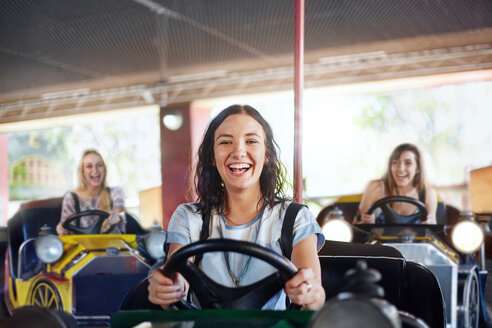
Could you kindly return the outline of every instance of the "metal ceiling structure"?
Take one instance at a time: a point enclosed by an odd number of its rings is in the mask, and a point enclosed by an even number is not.
[[[55,0],[2,0],[0,4],[0,123],[13,122],[156,103],[163,105],[229,95],[293,89],[294,1],[286,0]],[[310,87],[446,73],[492,69],[492,0],[465,1],[461,0],[432,1],[424,0],[351,0],[341,1],[307,0],[305,11],[305,87]]]

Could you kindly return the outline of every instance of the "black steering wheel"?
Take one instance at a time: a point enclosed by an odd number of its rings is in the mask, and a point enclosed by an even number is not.
[[[388,196],[380,199],[373,203],[369,209],[367,210],[367,214],[372,214],[377,208],[381,208],[382,212],[383,212],[386,223],[391,224],[412,224],[423,221],[427,219],[428,212],[424,204],[415,198],[403,196]],[[417,207],[417,211],[415,213],[408,215],[402,215],[397,213],[391,208],[390,204],[394,202],[404,202],[409,203]]]
[[[111,232],[117,224],[113,224],[106,230],[101,232],[101,228],[105,219],[109,217],[109,213],[104,211],[98,210],[89,210],[73,214],[64,221],[62,227],[77,234],[107,234]],[[80,218],[86,216],[98,216],[94,223],[87,227],[83,228],[78,225],[71,224],[76,220],[80,220]]]
[[[190,287],[202,309],[208,308],[217,309],[259,309],[273,296],[282,289],[287,281],[297,273],[297,268],[286,258],[269,249],[250,242],[227,239],[212,239],[208,240],[195,242],[181,248],[172,255],[161,271],[168,277],[172,277],[175,272],[179,272],[189,282]],[[276,268],[278,271],[267,277],[251,285],[234,288],[225,286],[217,283],[200,270],[197,265],[191,262],[189,258],[204,253],[217,251],[242,253],[262,260]],[[192,309],[196,308],[189,302],[181,300],[174,305],[179,309]]]

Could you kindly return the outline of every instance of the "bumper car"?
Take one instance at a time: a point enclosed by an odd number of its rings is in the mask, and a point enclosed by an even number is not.
[[[37,201],[24,206],[9,220],[7,229],[8,239],[5,264],[4,300],[10,316],[15,316],[16,311],[26,306],[43,308],[66,313],[75,319],[78,325],[99,326],[109,325],[110,314],[118,311],[129,290],[147,276],[153,265],[164,259],[165,255],[162,246],[166,234],[161,230],[144,231],[130,214],[127,214],[127,234],[100,234],[100,227],[108,214],[101,211],[88,211],[77,214],[67,219],[65,227],[73,232],[73,234],[57,236],[55,230],[60,217],[62,198],[43,202]],[[99,218],[94,226],[86,228],[81,228],[70,224],[84,215],[95,215]]]
[[[361,195],[352,195],[343,197],[321,211],[317,218],[327,238],[339,241],[370,245],[382,245],[396,249],[408,263],[416,263],[430,270],[437,279],[445,304],[446,327],[484,327],[487,321],[485,310],[484,296],[486,277],[484,236],[489,224],[488,218],[468,212],[461,213],[453,207],[438,203],[437,225],[418,224],[428,216],[425,206],[416,199],[400,196],[383,198],[373,204],[368,211],[369,215],[379,208],[383,214],[385,223],[376,221],[376,224],[351,224],[352,219],[356,217]],[[393,202],[409,202],[417,207],[417,212],[405,217],[394,212],[390,205]],[[426,293],[422,289],[418,292]]]
[[[169,276],[178,271],[189,281],[194,300],[193,304],[181,300],[174,305],[175,310],[163,310],[156,306],[148,303],[146,281],[142,282],[133,289],[128,298],[133,301],[111,316],[111,326],[123,328],[138,327],[173,327],[181,324],[196,327],[352,327],[424,328],[429,327],[445,327],[444,304],[437,280],[428,269],[417,264],[407,263],[398,252],[393,252],[398,256],[386,258],[371,256],[392,249],[385,246],[348,244],[349,247],[336,248],[339,244],[347,247],[346,243],[328,242],[327,250],[320,258],[322,269],[322,282],[327,295],[327,301],[322,309],[315,311],[302,310],[291,307],[283,311],[258,310],[273,295],[282,289],[285,282],[298,271],[289,260],[267,248],[249,242],[220,239],[209,239],[184,246],[174,253],[162,269],[164,274]],[[236,252],[259,258],[276,268],[277,272],[251,285],[232,288],[219,284],[202,272],[189,258],[207,252]],[[397,301],[401,305],[412,304],[414,293],[421,279],[425,279],[421,285],[427,287],[427,293],[414,308],[424,308],[429,312],[419,311],[426,316],[430,323],[408,311],[411,307],[401,310],[391,301]],[[390,270],[393,280],[389,283],[384,281],[384,277]],[[383,274],[373,267],[387,270]],[[330,257],[328,250],[337,255]],[[393,272],[397,266],[399,271]]]

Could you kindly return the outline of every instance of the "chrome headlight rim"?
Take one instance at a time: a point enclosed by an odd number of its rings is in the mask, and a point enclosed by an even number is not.
[[[64,248],[63,242],[61,240],[58,236],[51,234],[47,234],[49,235],[45,235],[38,237],[35,241],[35,249],[36,255],[40,261],[47,264],[51,264],[57,261],[62,257]]]
[[[344,219],[329,219],[323,224],[321,228],[326,240],[345,242],[353,242],[353,229],[351,224]]]
[[[145,239],[145,247],[147,252],[154,260],[158,260],[166,256],[166,254],[164,250],[164,246],[167,238],[167,233],[162,230],[158,231],[153,231],[148,234]]]
[[[484,234],[483,227],[478,223],[473,220],[463,220],[455,224],[451,233],[451,240],[454,247],[460,252],[466,254],[471,254],[476,252],[480,249],[484,242]]]

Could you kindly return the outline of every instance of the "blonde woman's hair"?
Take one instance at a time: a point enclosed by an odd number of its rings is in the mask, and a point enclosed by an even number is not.
[[[101,186],[100,195],[99,205],[99,209],[107,212],[111,211],[111,207],[110,194],[106,185],[107,167],[102,156],[97,150],[93,149],[86,149],[82,154],[78,169],[78,186],[77,191],[82,192],[88,189],[88,183],[85,178],[84,173],[84,160],[87,155],[94,154],[100,157],[104,167],[105,172]]]

